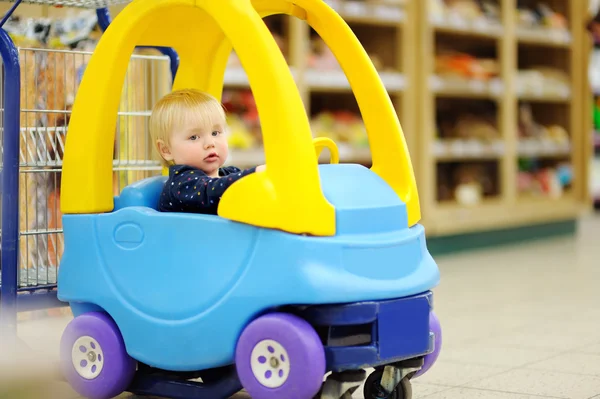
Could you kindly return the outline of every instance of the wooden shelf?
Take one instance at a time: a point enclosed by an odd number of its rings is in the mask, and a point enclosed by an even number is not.
[[[572,152],[572,146],[568,143],[559,143],[549,140],[537,140],[521,139],[518,143],[517,153],[521,157],[533,157],[537,158],[560,157],[570,156]]]
[[[343,17],[346,22],[350,24],[363,24],[377,26],[398,26],[404,22],[406,18],[406,14],[402,6],[391,4],[372,4],[361,1],[350,1],[328,0],[326,2]]]
[[[518,99],[522,101],[533,102],[559,103],[569,104],[571,100],[570,94],[566,95],[553,94],[541,94],[537,95],[532,93],[520,95],[519,94]]]
[[[436,160],[441,161],[479,160],[492,159],[498,159],[504,156],[506,152],[504,141],[499,139],[487,142],[474,139],[470,140],[460,139],[438,140],[432,144],[432,151]]]
[[[493,79],[489,81],[485,81],[476,79],[470,79],[446,78],[434,75],[429,78],[429,86],[432,92],[439,96],[446,96],[466,98],[487,98],[496,99],[500,97],[504,91],[504,82],[499,79]]]
[[[469,20],[457,17],[447,17],[430,15],[429,19],[436,32],[448,34],[459,35],[497,39],[503,35],[504,29],[502,25],[496,22],[484,18],[480,18],[473,20]]]
[[[501,21],[496,24],[487,24],[481,19],[469,22],[455,17],[434,17],[429,0],[419,2],[419,18],[414,31],[421,49],[417,58],[419,105],[419,140],[416,167],[424,223],[429,235],[445,235],[552,221],[576,217],[585,205],[587,159],[582,159],[584,137],[591,129],[585,122],[583,95],[587,73],[580,73],[587,68],[587,45],[585,41],[585,5],[583,0],[565,0],[562,11],[568,18],[569,32],[547,29],[527,29],[517,26],[515,12],[517,0],[499,0]],[[457,166],[467,169],[479,164],[490,178],[496,172],[495,187],[499,195],[485,198],[474,206],[464,206],[452,201],[438,202],[438,179],[456,178]],[[555,199],[546,195],[534,197],[519,195],[520,174],[521,160],[535,159],[542,168],[567,162],[572,165],[574,178],[567,194]],[[476,103],[492,109],[496,116],[497,139],[486,142],[475,139],[439,139],[440,115],[445,116],[444,122],[455,107],[456,119],[463,113],[477,114]],[[497,60],[500,77],[489,81],[435,75],[437,47],[443,45],[445,53],[452,50],[478,57]],[[537,140],[521,139],[518,131],[520,106],[530,102],[534,120],[544,126],[557,125],[568,131],[569,141]],[[555,67],[569,75],[568,86],[543,80],[538,73],[533,81],[525,75],[519,80],[519,70],[539,67]],[[453,192],[452,181],[445,181],[443,198]],[[466,74],[466,61],[461,60],[463,69],[458,73]],[[461,137],[467,134],[467,125],[462,125]],[[473,136],[477,136],[477,127],[473,127]]]
[[[304,81],[310,90],[315,91],[350,91],[351,89],[350,85],[343,71],[339,70],[320,70],[308,69],[305,74]],[[379,75],[388,92],[399,92],[404,90],[406,82],[403,74],[396,72],[380,72]]]
[[[568,196],[560,199],[540,198],[523,198],[510,206],[499,200],[485,201],[478,206],[466,207],[455,204],[447,204],[438,207],[430,214],[424,215],[424,223],[427,229],[428,235],[442,235],[466,233],[475,231],[499,229],[546,222],[557,221],[575,218],[583,213],[581,204],[572,197]]]
[[[572,36],[570,32],[558,29],[538,28],[533,28],[517,27],[516,30],[517,38],[519,42],[529,44],[563,48],[568,48],[572,43]]]

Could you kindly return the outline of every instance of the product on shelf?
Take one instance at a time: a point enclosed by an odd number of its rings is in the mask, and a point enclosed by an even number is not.
[[[542,196],[552,198],[559,198],[563,196],[566,189],[571,185],[573,178],[573,173],[572,166],[568,163],[559,163],[554,166],[542,166],[534,159],[519,159],[519,170],[517,180],[519,194],[535,196]]]
[[[310,52],[308,59],[308,67],[317,70],[325,70],[329,71],[334,70],[342,70],[332,51],[320,37],[317,36],[311,39]],[[383,63],[378,55],[373,53],[368,53],[369,56],[374,66],[379,72],[388,71],[393,72],[395,68],[390,68],[383,65]]]
[[[499,133],[495,125],[495,116],[488,117],[480,115],[470,114],[461,114],[452,122],[447,120],[440,123],[440,133],[441,137],[446,138],[475,139],[481,141],[492,141],[499,138]]]
[[[319,36],[311,39],[310,46],[310,53],[308,57],[308,67],[310,68],[322,70],[333,70],[339,68],[339,64],[332,51]]]
[[[587,29],[592,35],[592,37],[594,41],[595,44],[600,43],[600,8],[596,10],[593,18],[589,20],[588,24],[587,25]]]
[[[228,143],[230,148],[244,150],[252,149],[257,147],[257,141],[255,136],[251,132],[240,116],[235,114],[228,114],[227,119],[229,128]]]
[[[592,92],[596,95],[600,94],[600,50],[596,46],[592,51],[590,55],[590,64],[588,70],[588,75],[590,83],[592,90]],[[600,35],[600,23],[598,24],[599,33]]]
[[[245,149],[253,148],[262,145],[262,139],[259,116],[255,100],[251,90],[227,90],[223,92],[222,102],[228,114],[228,123],[230,126],[231,133],[228,140],[232,148]]]
[[[548,4],[541,2],[531,6],[532,2],[519,1],[515,14],[516,21],[519,26],[526,28],[546,28],[564,30],[568,30],[568,23],[566,17],[562,14],[551,8]]]
[[[525,69],[520,69],[517,74],[516,81],[516,87],[518,95],[543,96],[553,96],[568,97],[570,94],[570,80],[568,74],[557,68],[545,66],[538,66]]]
[[[535,121],[532,110],[530,105],[526,103],[522,103],[519,107],[518,124],[520,143],[520,149],[524,152],[538,153],[542,152],[546,149],[550,149],[554,148],[568,151],[570,143],[570,138],[565,128],[557,124],[549,125],[542,125]]]
[[[488,58],[478,58],[469,54],[459,52],[447,51],[442,51],[436,55],[435,72],[439,77],[446,79],[473,79],[487,81],[499,76],[500,69],[497,60]]]
[[[12,16],[3,27],[11,37],[18,47],[23,47],[64,49],[66,48],[82,50],[93,50],[101,34],[97,22],[97,17],[95,12],[90,10],[83,10],[78,13],[55,19],[43,18],[21,18],[18,16]]]
[[[494,23],[498,24],[500,20],[500,9],[497,1],[491,0],[430,0],[430,5],[429,10],[433,19],[439,21],[447,20],[451,24],[461,26],[465,23],[469,22],[483,25],[484,24]]]
[[[406,2],[405,0],[324,0],[343,17],[349,16],[352,17],[368,17],[383,20],[388,20],[397,21],[402,19],[404,15],[404,6]]]
[[[331,139],[337,143],[345,143],[357,148],[364,148],[368,147],[368,139],[364,125],[360,116],[348,111],[323,111],[311,119],[311,128],[312,132],[315,137],[326,137]]]
[[[441,119],[439,123],[438,132],[438,138],[434,144],[433,150],[437,156],[465,157],[466,158],[473,156],[475,157],[490,154],[501,155],[504,151],[504,143],[501,141],[499,132],[495,125],[495,116],[489,116],[470,114],[465,113],[451,119]]]
[[[500,6],[498,1],[492,0],[481,0],[480,2],[484,14],[488,20],[494,21],[499,23],[501,19],[501,13]]]
[[[282,36],[275,32],[271,32],[283,55],[287,60],[287,42]],[[227,64],[227,68],[242,68],[241,62],[240,62],[239,58],[235,52],[236,51],[232,51],[229,56]]]
[[[448,13],[456,13],[462,18],[468,19],[472,20],[483,16],[483,10],[479,4],[474,0],[445,0],[446,7]]]
[[[600,133],[600,105],[599,103],[600,99],[596,98],[592,105],[593,107],[592,114],[593,112],[593,124],[595,131],[595,133],[597,136],[599,131]]]
[[[491,164],[480,162],[468,162],[455,164],[442,164],[438,166],[438,201],[449,201],[454,200],[458,204],[462,206],[476,206],[486,197],[492,196],[496,195],[497,189],[496,174]]]

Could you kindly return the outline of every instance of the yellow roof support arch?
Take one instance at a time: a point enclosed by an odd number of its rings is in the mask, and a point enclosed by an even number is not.
[[[372,170],[388,183],[407,206],[408,226],[416,224],[421,218],[418,192],[412,164],[403,132],[391,100],[377,72],[368,55],[350,28],[342,18],[322,0],[253,0],[252,4],[261,17],[277,14],[288,14],[304,20],[319,34],[330,48],[346,74],[359,106],[367,131],[373,162]],[[220,95],[223,84],[223,78],[228,57],[231,51],[231,45],[224,35],[211,37],[211,42],[204,41],[204,54],[219,54],[213,65],[209,63],[205,66],[212,69],[199,75],[207,77],[206,87],[215,95]],[[221,203],[219,212],[229,212],[228,206]],[[216,47],[220,48],[217,53],[210,53]],[[222,40],[213,43],[212,39]]]
[[[90,213],[105,212],[113,210],[111,160],[120,94],[130,56],[136,45],[174,46],[180,56],[180,64],[173,89],[192,87],[207,91],[220,98],[227,59],[233,47],[240,58],[256,100],[263,132],[267,171],[251,175],[232,185],[223,197],[218,211],[222,217],[263,227],[281,229],[289,232],[322,235],[335,235],[335,211],[322,194],[308,120],[294,81],[282,55],[261,17],[282,13],[296,16],[307,21],[331,48],[349,79],[366,124],[373,160],[373,170],[389,184],[407,205],[409,225],[417,223],[420,218],[418,194],[409,155],[401,128],[390,99],[372,63],[358,40],[340,16],[320,0],[297,0],[293,4],[285,0],[181,0],[136,0],[121,12],[106,31],[88,65],[73,108],[63,166],[62,213]]]
[[[344,71],[357,101],[367,132],[373,165],[371,169],[390,185],[406,206],[409,226],[416,224],[421,217],[418,192],[409,152],[401,126],[391,100],[370,58],[350,28],[340,16],[323,1],[307,0],[295,0],[295,4],[306,11],[308,24],[316,31],[330,48]]]
[[[335,210],[322,193],[308,119],[292,75],[273,37],[249,0],[196,1],[192,0],[135,0],[120,13],[105,32],[88,64],[73,107],[63,165],[62,192],[62,213],[97,213],[111,211],[114,206],[112,194],[112,153],[120,95],[130,57],[136,45],[170,46],[176,49],[180,57],[180,66],[173,88],[192,87],[208,91],[220,97],[226,54],[223,44],[225,36],[236,51],[248,76],[261,119],[267,171],[250,175],[232,185],[220,201],[219,214],[225,218],[264,227],[281,229],[289,232],[328,235],[335,235]]]

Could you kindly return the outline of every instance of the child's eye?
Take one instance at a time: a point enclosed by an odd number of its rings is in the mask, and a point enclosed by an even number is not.
[[[221,134],[221,132],[217,131],[213,131],[212,134],[212,136],[217,136]]]
[[[188,138],[193,141],[198,139],[198,136],[197,135],[193,135]]]

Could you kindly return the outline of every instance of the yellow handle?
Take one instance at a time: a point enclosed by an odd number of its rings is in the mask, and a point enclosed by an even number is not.
[[[330,152],[330,164],[339,164],[339,151],[334,141],[328,138],[324,137],[320,137],[313,139],[313,143],[315,148],[317,159],[324,148],[328,148]]]

